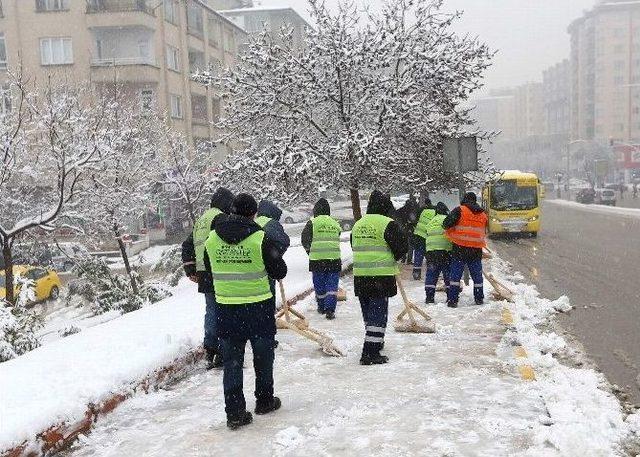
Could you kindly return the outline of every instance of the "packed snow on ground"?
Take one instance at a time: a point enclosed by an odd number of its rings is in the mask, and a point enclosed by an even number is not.
[[[184,278],[173,291],[172,297],[142,309],[94,326],[87,325],[80,333],[56,340],[13,360],[0,364],[0,425],[0,451],[31,437],[52,425],[67,420],[72,421],[83,417],[87,404],[98,402],[112,392],[118,392],[201,344],[203,333],[204,299],[197,291],[196,285]],[[285,257],[291,271],[284,283],[288,292],[292,296],[312,287],[306,254],[302,248],[291,248]],[[349,258],[347,242],[342,244],[345,258]],[[63,321],[59,320],[58,326],[63,327]]]
[[[161,258],[164,252],[174,247],[174,245],[155,245],[143,250],[139,253],[129,257],[129,261],[131,265],[142,267],[148,267],[158,262]],[[116,269],[124,268],[124,264],[121,258],[117,256],[117,260],[110,264],[110,267]]]
[[[444,294],[438,293],[439,304],[428,308],[438,326],[436,335],[396,333],[388,329],[385,351],[391,362],[383,366],[363,367],[358,364],[364,331],[350,279],[346,281],[349,300],[338,305],[337,320],[329,322],[316,314],[313,296],[298,306],[309,317],[312,326],[328,333],[347,354],[345,358],[325,357],[314,344],[286,331],[279,331],[275,372],[276,392],[283,400],[283,409],[269,416],[253,418],[255,423],[236,433],[226,430],[220,371],[199,372],[173,388],[133,399],[99,424],[92,434],[83,437],[70,454],[77,456],[145,455],[150,456],[178,455],[191,456],[229,455],[276,456],[338,455],[513,456],[610,456],[622,451],[618,443],[639,431],[637,415],[625,420],[618,400],[606,390],[606,381],[593,370],[571,368],[560,364],[552,355],[571,350],[560,336],[546,330],[546,323],[556,312],[570,309],[566,296],[554,301],[541,298],[532,286],[514,282],[522,275],[506,273],[507,265],[497,259],[490,262],[495,271],[516,293],[515,303],[511,306],[516,324],[508,332],[499,322],[504,304],[492,301],[481,307],[472,306],[471,287],[464,290],[459,309],[446,308]],[[526,383],[519,377],[512,346],[522,344],[529,354],[528,362],[535,368],[538,382]],[[253,409],[253,373],[249,346],[245,362],[245,391],[249,409]],[[407,281],[410,298],[421,305],[425,295],[421,284]],[[402,307],[398,297],[392,299],[390,324]]]
[[[604,205],[592,204],[584,204],[572,201],[559,199],[550,199],[545,201],[550,204],[565,206],[578,209],[589,212],[601,213],[636,217],[640,218],[640,209],[636,208],[630,208],[616,207]]]

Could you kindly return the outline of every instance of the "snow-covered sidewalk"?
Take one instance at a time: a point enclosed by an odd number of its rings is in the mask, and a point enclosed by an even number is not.
[[[558,199],[550,199],[545,201],[546,203],[573,208],[588,212],[605,214],[625,216],[637,218],[640,218],[640,209],[636,208],[630,208],[593,204],[584,204],[573,201]]]
[[[363,368],[358,363],[363,335],[360,313],[349,279],[346,283],[350,299],[339,305],[336,321],[328,322],[315,314],[313,299],[308,297],[300,306],[315,327],[330,333],[347,353],[347,358],[331,358],[323,355],[313,344],[289,332],[280,331],[275,374],[277,394],[283,399],[283,409],[274,414],[256,418],[252,425],[236,433],[226,430],[220,371],[198,372],[174,388],[131,399],[73,447],[72,456],[95,456],[143,455],[147,456],[274,455],[352,455],[499,456],[514,455],[543,456],[610,456],[623,451],[618,444],[638,432],[640,422],[636,415],[625,421],[618,400],[604,389],[607,381],[590,369],[570,368],[559,363],[553,354],[570,355],[563,338],[544,330],[544,325],[554,312],[569,307],[565,297],[554,302],[540,298],[532,285],[507,283],[517,291],[514,305],[491,302],[482,307],[472,306],[471,289],[465,289],[460,309],[450,309],[441,304],[428,308],[439,326],[435,335],[395,333],[390,327],[385,345],[390,364]],[[245,386],[249,409],[253,406],[251,357],[249,347],[246,355]],[[531,365],[538,382],[523,382],[517,365]],[[409,295],[421,305],[424,294],[421,284],[410,282]],[[401,308],[398,298],[392,300],[390,323]],[[493,266],[501,273],[507,269],[503,263],[496,259]],[[515,324],[506,326],[501,322],[512,317]],[[518,356],[529,356],[516,360],[514,348],[519,348]]]

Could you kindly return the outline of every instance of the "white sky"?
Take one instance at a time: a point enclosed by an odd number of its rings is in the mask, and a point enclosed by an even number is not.
[[[488,89],[515,85],[530,81],[542,81],[542,70],[569,56],[570,46],[567,30],[569,23],[595,4],[597,0],[445,0],[445,11],[463,10],[466,14],[456,27],[457,32],[477,35],[499,53],[494,60],[494,65],[487,73],[485,82]],[[303,16],[307,16],[307,0],[254,0],[255,4],[262,2],[262,6],[292,6]],[[380,4],[383,0],[363,0],[373,6]],[[336,4],[338,0],[326,0],[328,4]]]

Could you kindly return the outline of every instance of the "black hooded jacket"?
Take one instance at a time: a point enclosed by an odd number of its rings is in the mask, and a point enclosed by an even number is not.
[[[270,201],[266,200],[263,200],[259,203],[258,208],[257,217],[261,216],[265,216],[271,219],[263,228],[268,237],[276,244],[283,255],[286,252],[290,245],[290,239],[280,222],[279,223],[282,214],[282,210],[277,205]]]
[[[213,285],[211,276],[207,271],[199,272],[196,271],[196,256],[192,231],[187,238],[182,244],[182,258],[185,275],[189,277],[194,276],[198,277],[198,292],[205,293],[212,290]],[[234,197],[233,193],[224,187],[221,187],[216,190],[211,199],[211,208],[217,208],[223,213],[214,218],[211,225],[211,230],[214,230],[216,224],[225,218],[230,212]]]
[[[229,306],[220,305],[216,306],[216,328],[217,336],[221,338],[249,338],[253,336],[271,336],[276,333],[275,318],[275,298],[260,302]],[[238,215],[230,215],[216,225],[215,229],[217,234],[228,244],[237,244],[257,232],[262,230],[260,226],[252,220]],[[287,267],[277,246],[265,233],[262,249],[262,256],[266,270],[270,278],[276,280],[283,279],[287,273]],[[211,276],[211,268],[207,251],[205,249],[205,262],[207,273]]]
[[[371,298],[391,297],[397,295],[396,277],[386,276],[380,277],[354,277],[354,291],[356,296],[361,297],[373,297]],[[396,260],[400,260],[406,255],[408,248],[408,242],[406,234],[398,222],[393,221],[388,224],[384,234],[384,238],[392,252]],[[390,217],[394,211],[390,198],[378,191],[373,191],[370,197],[367,208],[367,214],[378,214]]]
[[[465,261],[476,261],[482,259],[482,248],[477,248],[467,247],[456,245],[454,242],[451,254],[453,258]],[[457,225],[461,217],[461,207],[457,207],[451,211],[443,223],[443,228],[448,229]],[[461,202],[461,206],[465,206],[468,208],[475,214],[482,212],[484,212],[483,208],[478,205],[475,199],[465,198]]]
[[[336,260],[309,260],[309,271],[314,272],[341,272],[342,268],[341,258]],[[309,254],[313,238],[313,225],[311,220],[306,223],[306,224],[301,235],[301,243],[308,255]],[[316,217],[322,215],[330,215],[330,206],[328,202],[325,198],[321,198],[315,203],[313,211],[313,216]]]
[[[398,222],[402,225],[402,227],[407,234],[412,234],[416,226],[419,215],[419,206],[417,202],[414,197],[410,197],[407,201],[396,213]]]

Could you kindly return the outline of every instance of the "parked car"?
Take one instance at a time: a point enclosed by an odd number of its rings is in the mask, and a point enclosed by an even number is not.
[[[595,191],[595,203],[605,205],[616,206],[616,193],[614,190],[607,188],[596,188]]]
[[[38,266],[24,265],[17,265],[13,267],[14,277],[18,275],[27,279],[34,281],[35,287],[35,301],[41,301],[48,299],[57,299],[61,288],[61,282],[55,270]],[[6,298],[6,280],[5,271],[0,271],[0,298]],[[16,294],[20,292],[20,287],[18,286],[14,288]]]
[[[312,216],[312,208],[310,212],[309,207],[295,207],[297,208],[286,209],[288,208],[283,209],[281,220],[284,224],[291,224],[305,222],[309,220]]]
[[[587,181],[581,179],[575,178],[571,178],[569,181],[569,186],[570,190],[575,191],[585,190],[592,189],[592,188],[591,184]]]
[[[586,188],[578,191],[576,195],[576,202],[586,204],[590,204],[594,203],[595,199],[595,195],[596,193],[594,189],[590,188]]]

